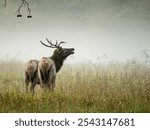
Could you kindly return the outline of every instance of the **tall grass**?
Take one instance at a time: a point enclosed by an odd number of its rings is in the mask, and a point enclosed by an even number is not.
[[[1,60],[0,65],[0,112],[150,112],[150,68],[146,65],[135,62],[133,63],[110,63],[106,64],[98,63],[94,64],[90,62],[74,64],[65,64],[57,75],[55,92],[43,92],[41,88],[37,85],[36,89],[36,93],[33,97],[29,92],[29,94],[25,93],[24,82],[24,66],[23,62],[10,60],[6,62]]]

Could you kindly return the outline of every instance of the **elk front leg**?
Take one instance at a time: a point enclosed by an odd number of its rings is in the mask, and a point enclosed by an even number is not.
[[[55,85],[55,77],[52,77],[50,80],[49,85],[49,89],[52,91],[54,91]]]

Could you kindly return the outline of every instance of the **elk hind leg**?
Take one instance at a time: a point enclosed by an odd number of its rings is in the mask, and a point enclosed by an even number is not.
[[[34,73],[34,74],[31,80],[31,82],[32,80],[30,89],[32,93],[33,96],[35,92],[35,90],[34,89],[37,83],[38,79],[38,73],[37,69]]]
[[[35,94],[35,90],[34,89],[36,85],[36,80],[35,80],[32,82],[31,83],[30,92],[31,90],[32,94],[33,96]]]
[[[25,82],[26,92],[28,92],[29,81],[29,77],[26,71],[25,73]]]

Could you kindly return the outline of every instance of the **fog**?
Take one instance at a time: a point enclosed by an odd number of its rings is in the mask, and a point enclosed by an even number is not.
[[[22,18],[17,18],[15,13],[20,5],[20,0],[9,0],[6,8],[0,6],[0,59],[16,59],[24,61],[31,59],[39,59],[44,56],[49,56],[53,54],[53,49],[45,47],[41,45],[40,40],[46,43],[46,37],[54,43],[56,40],[61,41],[65,41],[68,43],[61,45],[64,47],[75,47],[75,54],[68,58],[67,62],[74,62],[86,60],[95,61],[99,60],[116,61],[125,61],[128,59],[141,58],[141,51],[146,49],[149,54],[150,42],[150,0],[28,0],[30,7],[32,11],[31,13],[33,17],[32,19],[27,18],[27,12],[25,6],[22,11]],[[0,5],[4,1],[0,0]]]

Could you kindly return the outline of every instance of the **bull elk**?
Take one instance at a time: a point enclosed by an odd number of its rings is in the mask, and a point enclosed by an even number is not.
[[[58,44],[57,40],[56,43],[57,44],[52,44],[51,41],[49,41],[46,37],[47,42],[51,45],[47,45],[41,41],[40,41],[44,46],[52,48],[57,48],[54,51],[52,56],[50,57],[43,57],[40,61],[36,60],[30,60],[26,63],[25,68],[25,83],[27,93],[28,91],[28,87],[30,82],[31,82],[30,91],[31,89],[33,96],[35,92],[34,89],[36,85],[41,83],[41,86],[47,86],[48,88],[53,90],[55,86],[55,82],[56,74],[60,69],[62,66],[64,61],[69,55],[74,54],[74,48],[63,48],[59,46],[63,43],[66,43],[62,41]]]
[[[47,41],[49,45],[46,44],[41,41],[40,41],[42,44],[43,45],[50,48],[57,48],[54,51],[52,56],[50,57],[44,57],[39,61],[38,70],[38,74],[41,86],[47,88],[51,89],[49,90],[54,90],[55,84],[56,74],[61,68],[64,62],[64,61],[69,55],[74,54],[74,48],[63,48],[60,46],[62,43],[66,43],[63,41],[62,40],[59,44],[56,40],[56,44],[54,44],[46,38]]]

